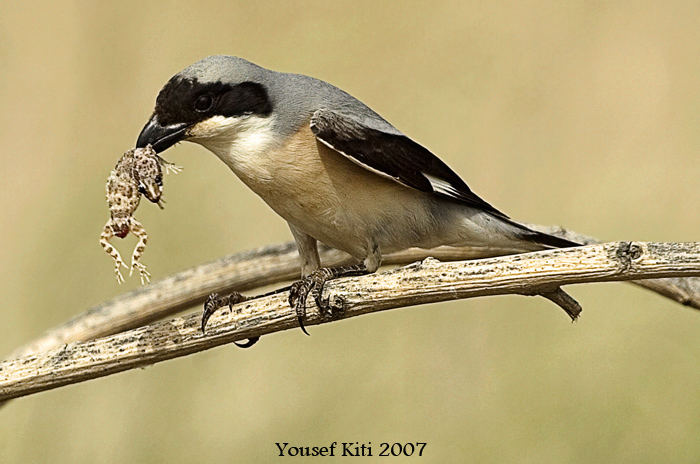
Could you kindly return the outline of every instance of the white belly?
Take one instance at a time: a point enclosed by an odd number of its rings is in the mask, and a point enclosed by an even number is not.
[[[371,243],[377,243],[383,253],[415,246],[429,247],[438,245],[445,240],[436,233],[439,226],[432,212],[434,202],[428,195],[379,176],[353,163],[340,154],[319,143],[309,128],[306,126],[282,146],[275,146],[273,137],[266,137],[264,131],[253,138],[241,138],[235,143],[201,141],[231,168],[237,176],[265,201],[274,211],[303,232],[328,245],[345,251],[358,258],[364,258]]]

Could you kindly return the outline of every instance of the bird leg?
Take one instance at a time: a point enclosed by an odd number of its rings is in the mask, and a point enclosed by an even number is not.
[[[217,293],[210,294],[205,303],[201,324],[201,329],[204,334],[205,332],[206,325],[209,319],[214,313],[218,309],[227,305],[232,310],[235,304],[251,299],[238,292],[234,292],[228,295],[220,297]],[[248,339],[248,341],[241,343],[234,341],[234,344],[242,348],[247,348],[252,346],[261,338],[256,336]]]
[[[322,294],[325,283],[330,280],[341,277],[352,276],[358,276],[368,274],[369,270],[363,262],[359,264],[317,269],[302,279],[294,283],[290,288],[289,301],[290,306],[295,309],[301,330],[307,335],[309,335],[304,326],[304,319],[306,315],[306,301],[309,293],[312,295],[321,315],[325,317],[332,317],[334,312],[338,308],[331,305],[328,298],[323,298]]]

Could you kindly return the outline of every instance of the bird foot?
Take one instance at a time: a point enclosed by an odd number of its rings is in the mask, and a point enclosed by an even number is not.
[[[202,317],[201,326],[202,333],[205,333],[206,325],[209,319],[219,308],[227,306],[232,310],[234,304],[236,304],[250,299],[238,292],[234,292],[226,296],[220,297],[216,292],[209,295],[204,305],[204,309]],[[235,345],[242,348],[247,348],[253,346],[259,339],[259,337],[251,337],[245,342],[240,342],[234,341]]]
[[[307,335],[309,335],[304,326],[304,319],[306,316],[306,303],[309,293],[313,297],[320,314],[323,318],[335,318],[344,308],[344,300],[339,297],[335,297],[331,303],[330,298],[323,298],[323,292],[324,286],[327,281],[340,277],[366,274],[367,270],[364,264],[357,265],[333,267],[334,268],[322,268],[318,269],[307,276],[291,285],[290,289],[289,300],[290,307],[294,309],[296,313],[300,328]]]

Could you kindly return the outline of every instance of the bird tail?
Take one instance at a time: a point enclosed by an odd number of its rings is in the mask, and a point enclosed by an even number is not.
[[[582,246],[583,244],[579,243],[563,238],[534,230],[526,226],[508,218],[503,220],[516,228],[516,233],[518,238],[532,243],[536,245],[540,245],[541,249],[556,248],[564,248]]]
[[[498,215],[484,211],[468,211],[466,215],[461,208],[457,212],[456,227],[448,229],[457,235],[445,240],[441,240],[443,244],[447,243],[453,246],[483,246],[506,250],[513,252],[525,252],[538,251],[555,248],[564,248],[582,246],[582,244],[561,237],[538,231],[511,219],[504,215]]]

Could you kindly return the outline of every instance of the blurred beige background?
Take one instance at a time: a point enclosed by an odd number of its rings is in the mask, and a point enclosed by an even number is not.
[[[238,54],[266,67],[315,75],[352,93],[449,163],[478,194],[517,219],[547,224],[561,224],[601,238],[676,241],[700,240],[700,4],[696,2],[480,2],[446,1],[418,3],[351,0],[334,2],[199,1],[195,2],[4,2],[0,9],[0,115],[1,305],[0,353],[5,353],[92,305],[137,286],[135,277],[119,288],[96,238],[108,215],[104,199],[104,180],[121,153],[133,145],[163,83],[181,68],[211,53]],[[276,459],[276,441],[315,446],[337,441],[373,442],[390,441],[428,441],[423,462],[664,462],[700,462],[700,314],[624,283],[569,287],[586,309],[576,325],[546,300],[511,296],[454,302],[383,313],[311,329],[310,339],[297,330],[266,337],[247,352],[228,346],[162,364],[20,399],[0,410],[0,462],[264,462]],[[183,174],[166,179],[167,208],[162,212],[147,202],[137,212],[152,238],[144,258],[155,279],[222,255],[292,238],[284,224],[210,153],[191,143],[167,151],[167,158],[185,167]],[[115,241],[128,255],[134,241]]]

